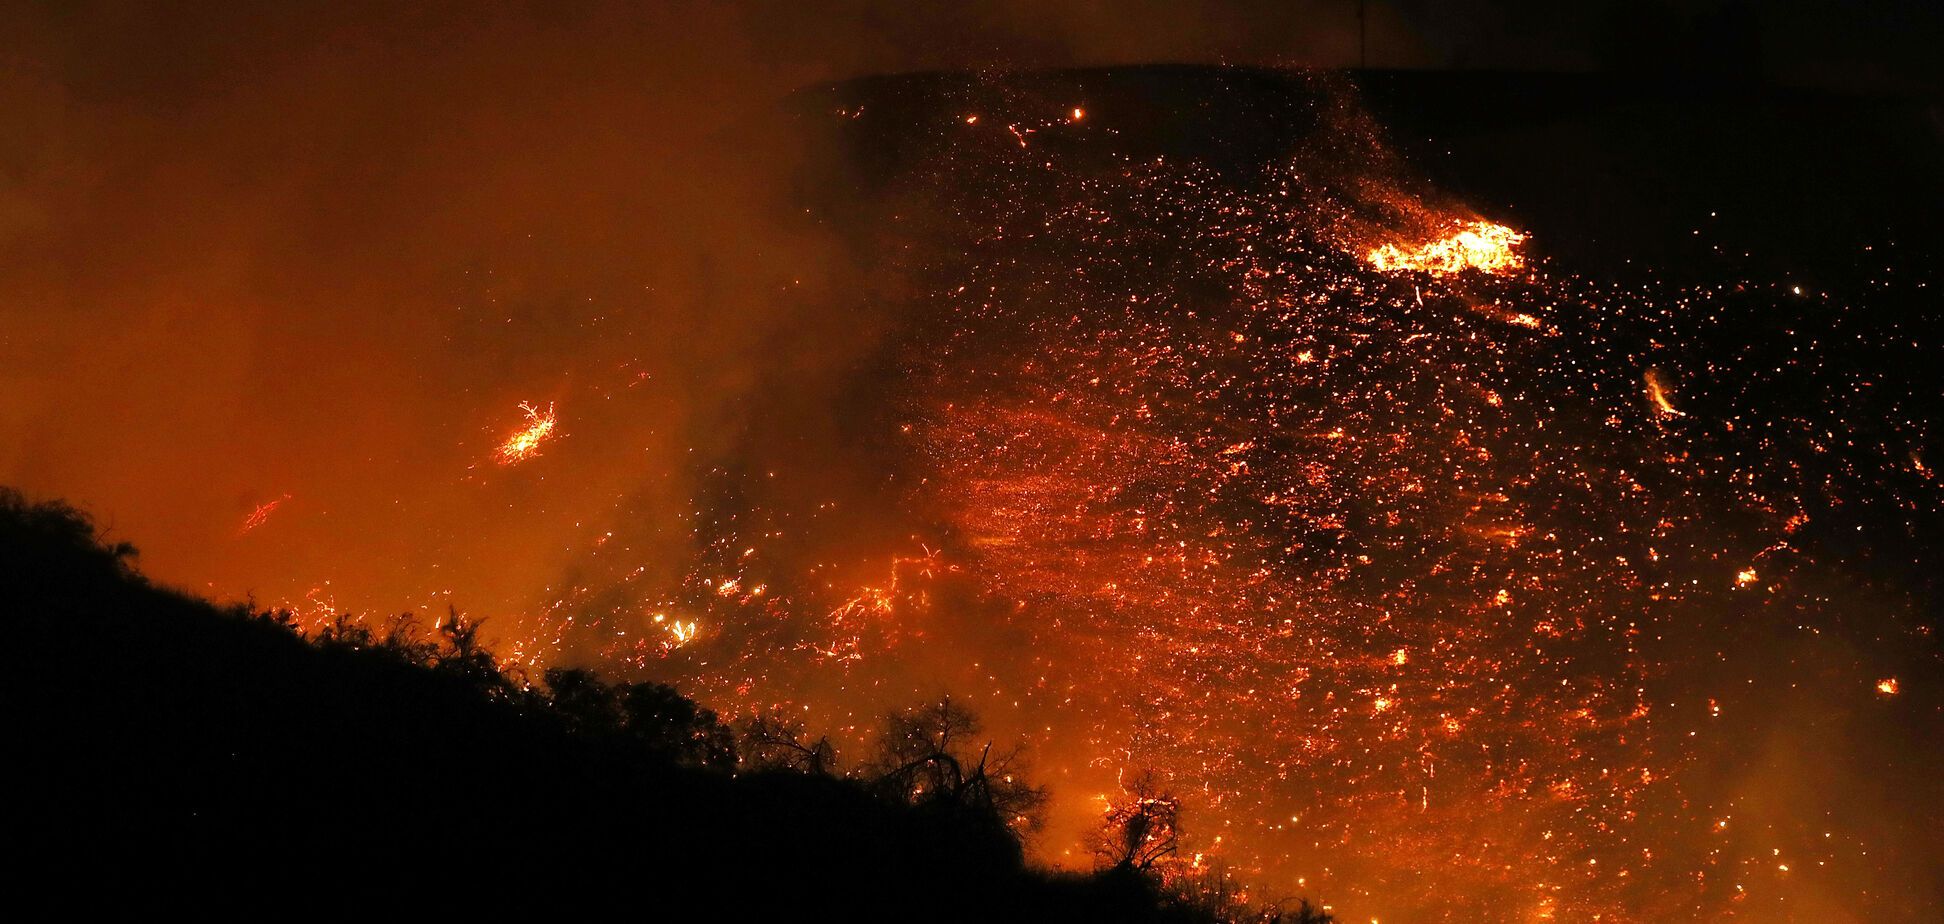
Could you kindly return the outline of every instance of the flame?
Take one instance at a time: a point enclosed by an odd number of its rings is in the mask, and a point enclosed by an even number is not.
[[[652,614],[652,622],[663,629],[668,637],[661,644],[661,651],[665,653],[684,646],[696,637],[699,627],[699,622],[695,620],[684,621],[679,619],[670,619],[666,613],[657,612]]]
[[[1379,271],[1392,272],[1414,271],[1437,275],[1447,275],[1472,270],[1495,274],[1506,274],[1523,268],[1524,260],[1517,248],[1525,241],[1526,235],[1503,225],[1480,220],[1460,223],[1449,233],[1436,239],[1409,244],[1387,243],[1370,249],[1365,258]]]
[[[1666,387],[1658,370],[1650,368],[1643,374],[1648,396],[1654,406],[1656,413],[1662,416],[1685,416],[1683,412],[1677,409],[1672,403],[1670,397],[1670,390]]]
[[[518,406],[526,418],[526,425],[508,437],[497,449],[496,456],[499,465],[510,465],[523,462],[537,455],[540,445],[551,437],[556,426],[557,418],[553,403],[549,403],[544,410],[524,402]]]

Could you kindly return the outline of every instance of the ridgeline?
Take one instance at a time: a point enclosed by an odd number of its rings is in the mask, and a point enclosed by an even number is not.
[[[0,821],[28,860],[18,882],[64,910],[179,907],[219,912],[358,911],[620,911],[686,919],[1207,921],[1234,913],[1126,866],[1088,875],[1049,873],[1027,865],[1011,821],[1037,791],[1008,788],[940,745],[900,767],[838,775],[825,749],[772,722],[733,727],[665,685],[607,683],[585,671],[551,671],[537,683],[506,672],[475,640],[476,626],[452,617],[429,629],[405,617],[377,631],[349,619],[304,636],[283,613],[216,605],[149,583],[134,566],[132,546],[105,543],[84,513],[0,488],[0,617],[12,656],[0,684],[12,779]]]

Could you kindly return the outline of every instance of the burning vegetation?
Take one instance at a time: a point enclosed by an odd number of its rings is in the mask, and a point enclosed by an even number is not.
[[[1704,359],[1673,345],[1756,319],[1796,295],[1779,281],[1696,288],[1610,285],[1529,266],[1525,233],[1449,211],[1427,238],[1400,230],[1370,247],[1372,220],[1410,229],[1441,213],[1431,193],[1400,178],[1368,123],[1328,103],[1305,147],[1241,175],[1192,160],[1127,152],[1109,107],[996,93],[939,111],[843,106],[834,119],[864,147],[892,132],[922,154],[881,193],[897,212],[936,218],[892,233],[901,288],[894,382],[870,411],[891,477],[867,516],[901,537],[858,554],[840,498],[773,493],[799,460],[710,471],[683,523],[696,554],[670,588],[604,549],[618,577],[575,587],[545,607],[528,652],[595,638],[601,659],[690,684],[712,703],[782,705],[841,745],[856,746],[885,700],[948,689],[1035,744],[1051,798],[1038,850],[1054,862],[1124,864],[1184,878],[1215,867],[1283,894],[1306,891],[1380,914],[1615,921],[1723,913],[1873,876],[1870,840],[1836,822],[1812,834],[1719,827],[1749,799],[1700,780],[1734,766],[1739,738],[1722,716],[1761,708],[1731,640],[1779,623],[1835,628],[1819,545],[1859,497],[1935,498],[1905,459],[1926,437],[1894,398],[1859,419],[1868,370],[1816,372],[1811,402],[1774,414],[1763,389],[1802,370],[1758,349]],[[638,630],[641,612],[674,613],[708,631],[678,644]],[[1919,638],[1922,616],[1908,605],[1874,614],[1877,638]],[[1851,655],[1844,695],[1889,697],[1866,656]],[[1123,786],[1152,772],[1174,783],[1167,801]],[[1118,838],[1087,847],[1104,801]]]
[[[557,421],[554,404],[550,402],[544,408],[523,402],[518,406],[525,419],[524,424],[501,443],[495,453],[496,461],[503,466],[513,465],[530,460],[539,454],[541,446],[553,437]]]
[[[1449,232],[1433,239],[1412,244],[1385,243],[1369,250],[1366,258],[1374,268],[1387,272],[1413,271],[1441,276],[1467,271],[1502,274],[1520,270],[1526,265],[1519,249],[1526,239],[1525,235],[1505,226],[1481,220],[1453,223]]]

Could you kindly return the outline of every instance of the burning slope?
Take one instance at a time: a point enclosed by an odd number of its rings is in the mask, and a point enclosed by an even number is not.
[[[725,710],[786,707],[855,750],[885,709],[947,691],[1032,746],[1056,800],[1041,854],[1084,864],[1084,830],[1150,769],[1181,798],[1183,869],[1225,864],[1273,898],[1300,891],[1382,919],[1647,920],[1857,905],[1894,917],[1931,899],[1898,883],[1925,855],[1908,822],[1863,795],[1907,780],[1914,805],[1936,788],[1899,770],[1926,746],[1881,716],[1915,684],[1881,681],[1932,638],[1920,586],[1849,569],[1856,543],[1926,533],[1938,488],[1918,459],[1929,438],[1921,391],[1886,386],[1878,365],[1902,343],[1890,327],[1826,316],[1780,283],[1623,288],[1525,270],[1524,237],[1415,188],[1342,97],[1320,94],[1313,133],[1273,165],[1244,168],[1136,149],[1101,101],[998,92],[920,110],[847,104],[834,121],[860,133],[892,123],[908,166],[885,183],[864,248],[883,277],[867,298],[901,321],[837,407],[854,456],[819,459],[756,424],[732,461],[710,467],[680,520],[643,528],[685,534],[694,556],[672,580],[602,533],[514,649],[533,660],[591,657],[674,681]],[[1845,723],[1885,730],[1890,747],[1843,759],[1799,756],[1809,737]],[[1797,328],[1872,345],[1867,363],[1805,360]],[[1843,784],[1804,793],[1811,777]]]
[[[1096,718],[1088,749],[1121,774],[1156,766],[1193,797],[1189,810],[1241,866],[1359,907],[1385,885],[1413,896],[1387,905],[1618,912],[1620,886],[1652,865],[1634,844],[1640,811],[1669,773],[1644,686],[1660,660],[1642,651],[1641,629],[1658,607],[1635,561],[1683,499],[1630,489],[1633,452],[1560,451],[1562,440],[1642,440],[1643,409],[1613,401],[1550,410],[1559,395],[1585,390],[1552,368],[1548,328],[1507,321],[1558,314],[1544,294],[1472,274],[1448,282],[1378,275],[1336,246],[1327,195],[1291,172],[1263,192],[1210,194],[1221,180],[1190,167],[1155,167],[1106,180],[1052,179],[1061,195],[1020,195],[972,224],[1034,228],[1031,241],[981,240],[944,301],[954,349],[924,366],[927,384],[916,446],[935,465],[937,492],[970,563],[1004,597],[1030,602],[1033,666],[1046,696]],[[1377,270],[1398,270],[1394,247],[1367,254]],[[1064,316],[1039,312],[1037,293],[1056,293]],[[1435,276],[1460,269],[1436,260],[1415,266]],[[1590,877],[1585,864],[1605,858],[1614,872]]]

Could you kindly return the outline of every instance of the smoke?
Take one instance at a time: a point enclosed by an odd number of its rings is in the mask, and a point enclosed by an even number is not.
[[[234,9],[141,5],[17,7],[6,17],[0,295],[7,339],[0,346],[0,480],[84,503],[143,545],[150,573],[227,595],[332,599],[360,607],[437,606],[451,589],[462,606],[489,611],[525,604],[560,571],[566,545],[621,500],[663,516],[694,493],[684,473],[738,430],[749,390],[787,376],[813,416],[819,372],[856,354],[869,330],[827,315],[831,237],[791,212],[801,167],[785,100],[799,88],[859,74],[898,70],[1333,54],[1345,36],[1341,12],[1274,4],[1215,18],[1157,3],[1114,17],[1084,6],[1054,13],[1026,3],[991,6],[692,4],[391,5],[323,4]],[[562,436],[545,464],[502,474],[477,468],[525,401],[558,402]],[[290,494],[271,522],[239,542],[237,526],[257,505]]]
[[[395,606],[463,586],[473,607],[510,606],[557,566],[552,554],[601,502],[645,491],[667,503],[691,493],[675,473],[729,428],[739,396],[787,355],[801,384],[860,348],[851,321],[802,315],[830,282],[830,229],[791,220],[792,178],[802,175],[781,101],[805,86],[864,74],[935,69],[1060,67],[1158,61],[1350,65],[1360,56],[1357,7],[1346,3],[775,4],[280,4],[273,8],[157,4],[17,5],[5,14],[0,59],[0,321],[0,480],[85,502],[144,545],[152,573],[224,593],[290,598],[327,580],[352,603]],[[1511,14],[1371,3],[1361,39],[1386,66],[1592,63],[1593,16],[1519,19],[1550,37],[1553,57],[1534,62],[1474,34]],[[560,401],[564,436],[547,470],[511,482],[461,478],[528,399]],[[235,543],[236,521],[287,493],[278,529]],[[646,376],[622,394],[616,375]]]

